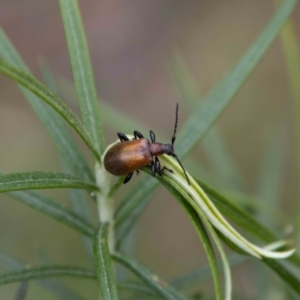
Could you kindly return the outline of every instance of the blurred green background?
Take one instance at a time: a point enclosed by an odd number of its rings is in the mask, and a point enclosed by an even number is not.
[[[275,1],[241,0],[214,1],[176,0],[128,1],[91,1],[79,1],[100,99],[145,127],[160,133],[170,139],[173,131],[175,103],[180,102],[178,131],[192,107],[182,99],[171,74],[171,54],[175,52],[188,69],[200,96],[205,95],[223,75],[231,69],[268,22],[275,11]],[[297,214],[296,145],[295,112],[286,63],[280,38],[278,38],[216,125],[231,158],[239,171],[242,190],[232,188],[228,183],[230,175],[218,170],[205,149],[198,146],[191,154],[191,158],[197,160],[212,184],[233,194],[241,191],[248,196],[258,197],[260,192],[259,181],[267,149],[274,144],[274,152],[278,151],[281,160],[279,182],[270,182],[278,192],[276,196],[279,202],[277,207],[265,206],[261,213],[271,218],[275,216],[279,231],[286,225],[294,225]],[[78,112],[70,87],[65,83],[72,80],[64,33],[58,3],[54,1],[36,0],[18,1],[0,0],[0,24],[36,77],[41,78],[39,59],[44,57],[55,75],[69,105]],[[189,221],[180,207],[164,189],[160,188],[139,221],[134,252],[135,256],[167,280],[206,264],[200,243]],[[43,254],[56,264],[67,264],[88,265],[77,233],[4,195],[0,195],[0,250],[13,256],[29,265],[39,264]],[[59,162],[53,145],[46,132],[14,83],[0,74],[0,169],[10,172],[25,171],[59,171]],[[247,299],[258,299],[255,264],[247,263],[234,269],[234,289],[237,294],[241,293]],[[0,286],[0,299],[12,299],[18,285]],[[68,204],[66,191],[46,191],[61,203]],[[29,288],[32,295],[43,295],[43,299],[54,299],[51,294],[45,296],[46,292],[32,283]],[[105,125],[107,145],[116,139],[116,130],[107,124]],[[300,6],[293,14],[296,35],[300,35]],[[87,281],[87,287],[92,295],[97,295],[96,285]],[[191,162],[184,160],[187,169],[201,176]],[[212,283],[196,286],[195,290],[210,290]],[[66,283],[76,290],[76,279],[67,279]],[[125,186],[117,193],[120,198],[131,186]],[[130,185],[137,180],[135,175]]]

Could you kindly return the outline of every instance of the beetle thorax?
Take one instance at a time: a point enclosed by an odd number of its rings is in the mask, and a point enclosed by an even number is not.
[[[164,154],[172,155],[172,154],[174,151],[173,146],[171,144],[167,144],[157,143],[155,142],[150,144],[150,151],[153,156],[156,156]]]

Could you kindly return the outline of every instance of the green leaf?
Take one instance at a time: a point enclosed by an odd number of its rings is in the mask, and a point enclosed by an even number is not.
[[[51,70],[51,69],[46,58],[42,57],[38,57],[38,63],[42,77],[43,81],[45,84],[53,93],[61,96],[61,93],[59,88],[55,77]],[[19,67],[25,71],[28,71],[26,67],[22,61],[22,65],[26,68],[23,69],[22,66],[19,66],[16,64],[17,67]],[[12,62],[4,58],[5,60],[13,64],[13,62]]]
[[[69,300],[82,300],[82,298],[81,297],[77,295],[66,286],[58,279],[52,278],[47,278],[49,279],[45,279],[37,280],[37,283],[44,288],[48,289],[50,291],[58,297],[58,299]],[[13,257],[2,252],[0,252],[0,266],[8,270],[13,270],[15,271],[21,269],[25,269],[27,265],[23,263],[14,258]]]
[[[52,293],[56,296],[54,299],[69,300],[85,300],[82,296],[77,294],[76,292],[72,290],[72,287],[66,286],[68,285],[64,283],[62,279],[58,278],[46,278],[37,281],[38,284],[45,289],[46,289]]]
[[[181,131],[175,146],[176,152],[180,158],[188,153],[200,139],[204,137],[209,128],[213,125],[241,87],[244,82],[252,72],[268,49],[283,25],[289,17],[298,1],[296,0],[286,0],[279,8],[274,16],[266,27],[243,56],[230,73],[215,86],[211,91],[197,106]],[[127,200],[127,205],[133,209],[127,213],[131,214],[135,210],[139,210],[139,205],[145,207],[144,203],[147,199],[143,196],[152,192],[158,185],[154,179],[144,178],[138,183],[142,191],[131,198]],[[123,211],[119,210],[118,217],[122,215]],[[131,203],[138,203],[138,205],[131,205]]]
[[[206,155],[217,174],[221,182],[226,184],[226,187],[230,187],[240,189],[244,186],[242,181],[242,177],[229,152],[218,130],[214,126],[202,141],[201,145],[204,150]],[[171,74],[174,78],[182,100],[188,104],[190,110],[194,109],[195,104],[199,101],[200,97],[199,89],[192,77],[182,56],[177,52],[173,52],[170,58]]]
[[[87,236],[92,237],[95,231],[92,225],[84,219],[79,215],[69,210],[58,203],[47,197],[43,195],[30,191],[20,191],[16,192],[10,192],[9,195],[15,199],[30,207],[43,213],[54,219],[58,220],[60,222],[73,228],[83,234]]]
[[[20,269],[24,267],[25,267],[23,263],[15,258],[5,253],[0,251],[0,264],[1,268],[2,268],[10,270],[15,269]]]
[[[173,288],[167,283],[160,279],[157,275],[153,273],[147,268],[135,260],[127,257],[119,253],[115,253],[111,255],[113,259],[129,269],[148,286],[160,296],[164,299],[169,300],[173,300],[177,299],[180,300],[187,299],[181,295]]]
[[[109,194],[108,196],[112,198],[115,193],[123,183],[125,178],[125,176],[120,176],[122,177],[118,177],[118,178],[115,183],[114,183],[110,189]]]
[[[292,109],[294,116],[293,118],[295,123],[296,133],[294,140],[295,140],[295,151],[296,155],[294,164],[296,169],[296,181],[299,182],[300,180],[300,87],[299,83],[300,73],[300,69],[299,40],[295,26],[291,19],[286,25],[282,31],[282,35],[281,35],[283,47],[283,52],[286,59],[290,88],[293,99],[293,105],[294,109]],[[300,220],[298,217],[295,230],[296,232],[296,243],[298,249],[300,246]],[[300,197],[300,186],[298,183],[296,186],[296,198],[299,199]],[[299,201],[297,201],[295,207],[295,211],[299,211],[300,209]]]
[[[209,196],[211,200],[217,207],[222,213],[245,229],[253,234],[259,238],[263,241],[267,243],[273,242],[279,238],[274,234],[266,227],[254,218],[248,213],[244,210],[241,209],[218,192],[203,182],[198,179],[195,179],[201,187]],[[290,257],[289,261],[293,262],[296,266],[300,267],[300,257],[296,253]]]
[[[93,181],[93,175],[88,165],[85,161],[79,149],[67,128],[65,123],[63,120],[53,108],[42,101],[25,87],[19,86],[22,92],[30,104],[50,135],[60,155],[68,166],[68,167],[75,175],[84,177]],[[28,72],[28,69],[0,27],[0,57],[23,70]],[[44,67],[41,71],[45,71]]]
[[[0,60],[0,72],[6,75],[21,85],[22,85],[32,92],[42,100],[48,104],[60,114],[74,129],[80,136],[92,152],[97,160],[100,161],[100,157],[98,152],[94,145],[94,143],[91,139],[88,133],[78,118],[66,104],[56,95],[51,92],[47,87],[32,76],[28,73],[1,59]]]
[[[88,49],[77,0],[60,0],[59,2],[66,36],[73,74],[77,95],[84,124],[95,142],[98,153],[103,153],[104,147],[102,125],[99,107],[90,59],[89,56]]]
[[[214,281],[216,294],[216,299],[225,299],[227,300],[231,299],[232,289],[230,266],[228,259],[215,229],[212,225],[211,219],[208,219],[207,209],[205,209],[206,213],[204,213],[204,209],[200,209],[199,205],[196,201],[194,192],[198,193],[198,191],[192,189],[189,184],[187,189],[186,186],[186,180],[183,174],[182,175],[183,185],[181,186],[179,178],[173,181],[172,177],[177,177],[171,172],[172,176],[156,177],[176,198],[186,211],[193,224],[196,229],[197,233],[201,240],[211,268]],[[224,297],[222,298],[222,295],[217,266],[217,261],[209,238],[206,232],[207,230],[210,236],[213,240],[220,254],[224,272]],[[173,162],[172,165],[167,165],[168,168],[173,167],[171,168],[177,172],[176,168],[176,164],[180,167],[178,164]],[[164,161],[162,165],[165,165],[165,158],[168,156],[163,156]],[[203,198],[203,196],[199,194],[197,197]],[[152,171],[148,170],[146,171],[150,173]],[[213,226],[217,226],[215,222]],[[193,197],[190,193],[194,194]],[[172,160],[168,157],[170,161]],[[204,204],[204,199],[202,199]]]
[[[172,285],[178,289],[183,289],[188,288],[203,281],[211,278],[211,269],[209,265],[205,265],[205,266],[183,275],[171,281]],[[235,253],[229,255],[229,259],[230,265],[232,268],[240,265],[249,260],[249,258]],[[218,261],[217,266],[218,264],[218,270],[222,271],[221,270],[221,261]]]
[[[76,215],[79,215],[85,222],[89,223],[88,220],[92,220],[91,209],[90,211],[89,203],[86,198],[86,193],[82,190],[78,190],[70,189],[69,192],[71,207]],[[94,264],[92,246],[92,241],[89,237],[85,236],[82,236],[82,241],[84,249],[89,260],[92,266]],[[93,228],[93,235],[95,234],[96,230],[96,229]]]
[[[82,190],[69,189],[69,195],[71,206],[75,213],[80,216],[85,220],[92,220],[89,206],[86,200],[86,193]],[[59,89],[53,74],[47,63],[45,59],[40,59],[39,62],[40,68],[45,82],[47,86],[51,88],[54,92],[58,93]],[[76,167],[77,162],[73,162],[73,160],[68,160],[70,156],[63,156],[60,161],[62,166],[63,171],[67,173],[74,173],[79,176],[82,176],[82,174],[77,174],[77,170],[73,167],[73,163]],[[93,265],[92,240],[86,236],[81,237],[84,249],[91,264]],[[73,150],[78,150],[74,142],[73,147],[71,144],[68,146],[76,148]],[[58,118],[63,125],[65,125],[60,117]],[[71,137],[69,134],[65,137]],[[76,159],[81,159],[81,156]],[[83,162],[85,163],[84,159],[82,158]]]
[[[146,197],[144,200],[143,205],[139,205],[139,203],[133,202],[130,203],[134,205],[135,205],[136,209],[133,210],[129,205],[128,210],[125,208],[120,210],[120,214],[116,220],[116,224],[115,225],[117,229],[116,240],[116,247],[120,250],[122,246],[123,241],[127,238],[139,217],[141,215],[145,208],[153,197],[153,192],[144,196]],[[126,198],[122,201],[121,205],[122,204],[126,203]],[[129,213],[126,216],[126,211]],[[130,193],[131,195],[131,192],[135,190],[134,188]]]
[[[25,300],[28,288],[28,282],[26,281],[24,281],[20,283],[18,287],[17,291],[15,295],[14,300]]]
[[[204,249],[210,265],[214,282],[216,293],[216,299],[222,299],[222,290],[218,272],[217,259],[211,242],[206,229],[203,223],[198,214],[194,209],[187,199],[189,196],[183,190],[180,194],[168,181],[164,183],[165,187],[175,196],[178,201],[184,208],[190,220],[194,226],[200,239]]]
[[[128,283],[118,284],[118,288],[121,289],[130,291],[135,292],[135,294],[143,295],[144,298],[145,296],[146,295],[152,297],[156,297],[156,293],[153,292],[147,287],[140,282],[130,282]]]
[[[300,65],[299,42],[295,26],[291,19],[285,26],[282,31],[281,38],[283,46],[284,53],[286,60],[288,76],[289,76],[289,82],[294,102],[294,109],[296,124],[295,123],[298,134],[300,131],[300,87],[299,83],[300,73]],[[298,175],[300,178],[300,156],[297,154],[297,169]],[[297,149],[300,150],[300,142],[299,135],[297,135]],[[300,194],[300,189],[298,185],[299,192]],[[299,153],[299,151],[296,152]]]
[[[86,181],[82,179],[67,174],[51,172],[27,172],[23,173],[0,174],[0,192],[5,192],[21,190],[36,189],[59,188],[73,188],[77,189],[98,190],[98,187],[94,183]]]
[[[284,172],[283,173],[284,153],[284,149],[286,145],[285,139],[282,131],[277,129],[275,138],[266,138],[267,143],[265,148],[265,152],[262,158],[262,164],[258,181],[258,195],[260,199],[268,205],[273,206],[278,206],[279,202],[281,198],[281,194]]]
[[[174,159],[167,155],[160,156],[160,164],[168,169],[174,170],[171,172],[165,172],[163,177],[159,178],[163,182],[170,180],[174,181],[173,185],[177,187],[178,191],[184,190],[189,195],[186,199],[194,208],[203,220],[203,213],[209,221],[208,223],[210,227],[210,222],[218,230],[224,234],[234,243],[240,248],[252,255],[256,257],[263,256],[277,258],[284,258],[289,256],[296,250],[292,249],[287,251],[279,252],[261,248],[255,245],[246,239],[234,229],[222,215],[203,190],[190,175],[190,186],[187,182],[181,167]],[[150,172],[149,168],[143,168],[148,172]],[[216,243],[220,239],[216,238]]]
[[[147,193],[149,189],[149,185],[152,186],[153,184],[157,184],[157,182],[152,178],[146,177],[147,181],[146,181],[142,179],[142,184],[137,184],[132,188],[130,192],[123,200],[117,209],[115,213],[115,227],[117,228],[121,226],[133,213],[140,205],[140,199],[144,199],[145,204],[149,201],[150,201],[153,195],[151,192]]]
[[[276,236],[268,229],[259,222],[248,213],[244,210],[240,208],[222,195],[217,191],[200,180],[196,179],[197,182],[221,212],[232,220],[236,223],[244,228],[262,240],[266,242],[272,242],[276,240]]]
[[[121,112],[115,108],[106,103],[104,103],[100,106],[102,106],[104,112],[103,117],[104,121],[110,126],[118,131],[120,131],[120,127],[122,130],[122,132],[131,133],[134,131],[132,130],[138,129],[142,134],[145,133],[145,134],[150,131],[149,130],[144,124],[132,119],[129,115],[127,115],[123,112]],[[160,140],[160,135],[156,135],[157,140]],[[117,134],[116,137],[117,139]]]
[[[203,140],[201,145],[205,153],[217,176],[221,183],[223,183],[225,187],[235,190],[244,190],[245,187],[241,173],[238,168],[221,135],[218,129],[213,126]]]
[[[0,274],[0,285],[6,284],[23,281],[53,277],[57,277],[66,276],[83,278],[90,279],[95,279],[96,277],[95,272],[91,270],[86,269],[77,267],[57,266],[47,266],[45,267],[36,267],[23,269],[18,271],[7,272]]]
[[[271,268],[285,283],[289,286],[299,295],[300,295],[300,283],[299,285],[300,279],[298,275],[298,278],[289,270],[284,266],[276,260],[269,259],[265,258],[263,258],[263,262]]]
[[[99,225],[99,229],[96,234],[94,240],[94,256],[96,268],[97,277],[101,295],[101,299],[106,300],[118,300],[118,295],[114,273],[111,259],[108,246],[108,233],[109,223],[104,223]]]
[[[200,95],[200,90],[198,85],[196,85],[195,81],[188,69],[188,68],[182,55],[177,51],[173,50],[170,54],[169,61],[169,71],[172,78],[174,79],[175,87],[178,91],[180,96],[183,100],[185,105],[187,105],[189,109],[193,109],[195,104],[199,101]]]
[[[246,80],[253,71],[276,37],[282,27],[290,16],[298,1],[296,0],[285,0],[281,5],[271,20],[240,60],[235,66],[232,71],[219,82],[215,86],[201,101],[194,109],[191,115],[184,126],[180,131],[176,147],[176,151],[179,157],[185,156],[206,133],[209,129],[214,124],[221,114],[230,103],[231,102]]]
[[[282,131],[277,130],[276,137],[271,139],[266,137],[267,143],[260,170],[259,175],[257,186],[258,186],[257,190],[258,198],[261,200],[257,202],[257,206],[258,212],[256,217],[260,220],[262,224],[267,224],[271,228],[276,228],[276,224],[280,224],[276,218],[277,214],[272,213],[268,213],[270,207],[280,208],[280,201],[282,197],[284,178],[283,165],[284,167],[284,151],[286,144],[284,136]]]

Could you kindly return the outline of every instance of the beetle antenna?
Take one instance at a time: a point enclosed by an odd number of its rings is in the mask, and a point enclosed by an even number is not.
[[[187,181],[190,186],[190,181],[184,167],[183,166],[178,158],[176,154],[173,153],[172,155],[177,161],[181,167],[185,175]]]
[[[176,117],[175,121],[174,132],[172,138],[172,145],[174,144],[176,137],[177,126],[178,120],[178,111],[179,105],[180,104],[176,103],[176,114],[175,112]]]

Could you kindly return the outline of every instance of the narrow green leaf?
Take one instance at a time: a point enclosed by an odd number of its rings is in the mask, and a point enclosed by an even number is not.
[[[111,188],[108,196],[112,198],[115,193],[123,183],[125,178],[125,176],[120,176],[122,177],[118,177],[118,178]]]
[[[100,290],[101,298],[103,300],[118,300],[118,295],[114,272],[108,246],[108,230],[109,226],[108,222],[103,224],[100,224],[99,229],[96,234],[94,240],[94,256],[96,268],[97,278]]]
[[[274,16],[264,30],[258,37],[229,74],[217,84],[205,98],[197,106],[181,131],[176,143],[176,152],[180,158],[188,153],[193,147],[205,134],[216,121],[241,87],[244,82],[257,65],[262,57],[266,52],[278,33],[280,29],[289,17],[298,1],[296,0],[286,0],[279,8]],[[126,202],[139,203],[138,205],[132,205],[132,212],[139,209],[139,205],[143,206],[145,199],[144,195],[147,195],[159,185],[154,179],[144,178],[138,183],[143,192],[132,196],[133,197]],[[121,208],[118,213],[119,217],[122,213]],[[129,207],[132,204],[128,203]]]
[[[197,182],[221,212],[239,225],[241,226],[264,241],[268,242],[272,242],[276,240],[276,236],[248,213],[244,210],[241,209],[218,192],[208,185],[200,180],[196,179]]]
[[[180,300],[187,299],[181,295],[167,283],[165,282],[143,265],[135,260],[127,257],[119,253],[115,253],[111,255],[113,259],[129,269],[148,286],[160,296],[164,299],[169,300],[173,300],[177,299]]]
[[[221,182],[226,184],[226,187],[230,187],[239,189],[243,188],[242,177],[229,152],[218,130],[213,126],[203,140],[201,145],[212,166],[213,166]],[[174,78],[181,97],[186,105],[186,102],[191,110],[193,110],[196,103],[197,104],[200,98],[200,94],[199,89],[192,77],[182,56],[177,52],[173,52],[170,58],[171,72],[172,77]]]
[[[186,201],[187,195],[179,194],[177,190],[167,183],[165,185],[170,192],[175,196],[179,202],[184,208],[187,214],[195,228],[199,237],[200,237],[201,242],[204,249],[210,265],[215,287],[216,293],[216,299],[222,299],[222,290],[218,272],[217,259],[211,242],[206,229],[202,221],[197,213],[190,204]]]
[[[276,134],[275,138],[266,138],[267,144],[265,148],[265,152],[263,156],[261,169],[259,173],[260,175],[258,181],[258,192],[259,198],[263,200],[262,202],[266,202],[267,205],[274,206],[278,206],[281,196],[282,185],[284,173],[282,172],[283,168],[284,149],[286,145],[284,136],[282,131],[279,130],[279,134]]]
[[[188,69],[187,65],[184,60],[183,56],[177,51],[173,50],[170,54],[169,59],[169,69],[171,77],[173,78],[175,83],[175,87],[178,91],[180,96],[183,99],[185,106],[186,104],[191,111],[199,100],[200,96],[200,92],[199,85],[196,85],[195,81]]]
[[[0,267],[9,270],[13,270],[20,269],[24,267],[25,268],[24,264],[20,261],[12,256],[0,251]]]
[[[178,187],[178,191],[184,190],[189,195],[186,199],[194,208],[202,219],[203,221],[203,215],[210,221],[205,224],[207,226],[212,224],[216,229],[224,234],[239,247],[251,255],[258,257],[263,256],[277,258],[285,258],[294,253],[295,249],[290,249],[286,251],[273,251],[273,249],[264,249],[255,245],[242,236],[223,216],[207,195],[191,176],[189,176],[191,185],[188,184],[181,166],[171,157],[167,155],[161,155],[160,160],[161,164],[167,168],[173,170],[173,172],[164,172],[164,176],[161,176],[160,180],[164,182],[168,180],[174,181],[174,186]],[[144,170],[151,173],[149,168],[144,167]],[[219,238],[215,238],[216,245],[219,241]]]
[[[93,175],[88,165],[81,154],[64,121],[61,117],[53,108],[42,101],[25,87],[18,85],[23,94],[30,104],[50,135],[60,155],[68,166],[68,167],[75,175],[84,177],[91,180],[93,179]],[[28,69],[10,42],[1,28],[0,29],[0,56],[8,62],[21,69],[28,72]],[[48,80],[47,84],[51,81],[50,87],[55,89],[54,83],[50,70],[43,67],[42,72]],[[47,73],[47,76],[44,74]]]
[[[89,223],[88,220],[92,220],[92,217],[88,202],[86,198],[86,193],[82,190],[77,190],[71,189],[69,190],[70,200],[71,206],[75,214],[80,216],[84,221],[85,222]],[[94,264],[92,246],[92,241],[89,237],[85,236],[82,236],[82,240],[83,246],[89,260],[92,265]],[[95,233],[96,231],[97,230],[93,228],[93,236]]]
[[[254,218],[248,213],[244,210],[241,209],[218,192],[203,182],[198,179],[196,179],[197,182],[208,196],[210,197],[210,199],[222,213],[245,229],[253,234],[263,241],[267,243],[273,242],[279,238],[274,234],[266,227]],[[296,253],[290,257],[289,260],[290,261],[297,266],[300,267],[300,257]]]
[[[280,224],[276,219],[276,214],[267,214],[268,207],[280,207],[280,201],[282,197],[283,186],[284,178],[283,165],[284,167],[284,150],[286,146],[285,139],[283,132],[279,130],[279,134],[276,134],[276,137],[271,139],[267,137],[267,145],[263,157],[262,161],[257,185],[258,197],[261,201],[258,201],[257,205],[258,211],[257,217],[262,223],[267,225],[271,228],[276,228],[276,224]]]
[[[145,208],[153,197],[153,192],[148,195],[145,195],[146,198],[143,203],[145,205],[138,205],[138,203],[135,203],[137,209],[132,210],[132,208],[128,207],[128,211],[129,213],[126,217],[126,211],[125,209],[120,211],[121,213],[120,217],[115,225],[117,229],[116,234],[116,247],[119,251],[122,247],[123,242],[131,232],[138,219],[144,210]],[[122,203],[125,203],[126,199],[127,198],[125,198]]]
[[[148,178],[147,176],[147,181],[146,181],[142,179],[143,183],[142,184],[138,184],[133,187],[130,192],[123,200],[117,209],[115,215],[115,226],[116,228],[120,227],[123,223],[123,222],[127,220],[140,205],[139,201],[140,199],[144,199],[144,206],[152,198],[153,194],[152,192],[147,193],[145,191],[149,185],[153,185],[153,183],[158,183],[152,178]]]
[[[0,192],[5,192],[21,190],[36,189],[59,188],[73,188],[77,189],[98,190],[98,188],[95,184],[73,176],[68,174],[59,173],[51,172],[25,172],[27,173],[22,173],[0,174]]]
[[[71,287],[67,286],[67,284],[63,282],[61,278],[44,278],[46,279],[37,280],[37,282],[40,286],[54,294],[57,297],[54,299],[69,300],[86,300],[82,296],[77,294],[75,290],[74,292]]]
[[[211,269],[209,265],[204,265],[206,266],[201,267],[198,269],[183,275],[171,281],[172,285],[178,289],[183,289],[188,288],[205,280],[210,279],[212,274]],[[249,258],[235,253],[229,255],[229,259],[230,265],[232,268],[240,265],[249,260]],[[222,266],[221,261],[218,260],[217,266],[220,271]]]
[[[55,94],[57,95],[61,95],[60,91],[53,73],[52,72],[48,63],[47,59],[43,57],[39,57],[38,59],[38,63],[42,77],[43,81],[48,88]],[[26,67],[26,69],[23,69],[20,65],[19,67],[25,71],[28,71]],[[13,64],[14,63],[7,60],[5,61],[7,61]],[[16,65],[17,67],[19,66],[17,65]]]
[[[57,220],[62,223],[71,227],[83,234],[90,237],[94,235],[94,227],[79,215],[69,210],[58,203],[47,197],[38,193],[30,191],[19,191],[17,192],[10,192],[9,195],[26,205],[47,215],[52,218]]]
[[[289,286],[300,296],[300,286],[299,281],[300,283],[300,279],[299,275],[298,278],[289,270],[281,263],[280,264],[277,260],[271,259],[263,258],[263,262],[273,270],[285,283]]]
[[[26,281],[24,281],[20,283],[18,287],[17,291],[15,295],[14,300],[25,300],[28,288],[28,282]]]
[[[91,139],[88,133],[78,118],[66,104],[56,95],[51,92],[47,87],[32,76],[28,73],[1,59],[0,60],[0,72],[1,72],[29,90],[52,107],[54,109],[69,123],[80,136],[92,152],[97,160],[100,161],[100,157],[98,152],[94,145],[94,143]]]
[[[59,2],[66,36],[73,74],[76,90],[84,125],[90,133],[92,138],[95,142],[98,153],[103,153],[104,147],[102,125],[98,100],[96,92],[91,64],[89,56],[88,49],[77,0],[60,0]]]
[[[247,252],[243,250],[230,239],[226,237],[227,236],[222,233],[223,232],[217,231],[218,237],[232,250],[236,253],[242,255],[248,256],[249,254]]]
[[[294,104],[293,102],[294,110],[293,108],[295,126],[296,130],[295,141],[295,151],[296,155],[294,164],[296,168],[296,181],[299,182],[300,180],[300,114],[300,87],[299,83],[300,75],[300,54],[299,40],[295,26],[291,19],[286,25],[282,31],[282,35],[281,35],[284,53],[286,60],[287,66],[287,70],[289,78],[290,89],[292,94]],[[296,243],[298,249],[300,246],[300,219],[298,218],[295,229],[296,233]],[[298,183],[296,186],[296,198],[299,199],[300,197],[300,186]],[[295,207],[295,211],[300,211],[299,201],[297,201]]]
[[[96,275],[94,271],[82,268],[77,267],[57,266],[48,266],[44,267],[36,267],[28,268],[17,271],[7,272],[0,275],[0,285],[17,282],[38,279],[53,277],[57,277],[66,276],[83,278],[90,279],[96,279]]]
[[[53,114],[49,116],[46,110],[46,116],[42,116],[42,122],[45,123],[46,128],[51,136],[59,152],[61,161],[62,168],[63,170],[67,169],[71,173],[75,175],[80,177],[84,177],[92,181],[95,181],[94,175],[85,159],[82,154],[78,146],[70,133],[64,121],[56,111],[55,111],[49,106],[42,102],[37,100],[39,103],[43,104],[45,108],[48,108]],[[57,84],[56,80],[50,68],[45,59],[39,61],[40,68],[45,84],[53,91],[59,96],[59,88]],[[35,97],[30,91],[29,93],[34,97]],[[59,134],[56,134],[58,130]]]
[[[227,188],[235,190],[244,190],[244,186],[245,187],[241,173],[238,168],[221,135],[219,131],[214,125],[202,141],[201,146],[204,150],[206,155],[215,171],[220,182],[224,184]]]
[[[58,297],[58,299],[69,300],[83,300],[83,299],[72,291],[62,283],[59,279],[51,278],[44,278],[46,279],[37,280],[37,283],[42,287],[47,289]],[[22,269],[26,269],[26,264],[23,263],[14,258],[13,257],[2,252],[0,252],[0,266],[5,269],[13,271],[16,271]]]
[[[119,284],[118,287],[120,289],[129,290],[137,293],[138,294],[143,295],[144,298],[146,296],[144,295],[155,297],[156,299],[156,293],[153,292],[147,287],[140,282],[131,282],[127,283]]]
[[[287,69],[289,77],[290,88],[294,99],[294,104],[295,110],[294,108],[295,115],[297,132],[300,133],[300,87],[299,83],[300,73],[300,57],[299,50],[300,52],[299,42],[295,26],[291,19],[285,26],[282,31],[281,37],[284,53],[286,60],[287,65]],[[297,160],[299,176],[300,178],[300,155],[297,156],[298,162]],[[297,149],[300,149],[300,140],[298,137],[297,144]]]
[[[195,228],[200,239],[204,249],[210,265],[214,282],[216,294],[216,299],[231,299],[231,281],[230,266],[224,250],[215,230],[212,226],[210,222],[205,215],[202,210],[196,210],[194,206],[195,205],[187,191],[179,186],[177,182],[171,180],[167,177],[158,177],[157,179],[170,191],[184,208],[192,223]],[[222,297],[222,290],[219,278],[218,270],[217,261],[210,239],[208,236],[207,230],[215,243],[220,254],[223,267],[224,271],[224,297]]]
[[[109,105],[109,104],[104,103],[100,105],[102,106],[104,112],[103,117],[104,121],[110,126],[118,131],[122,128],[122,132],[131,133],[133,132],[133,130],[137,129],[143,134],[144,132],[145,136],[149,131],[149,128],[146,127],[145,124],[141,123],[136,120],[133,120],[130,116],[125,114],[125,113],[118,110]],[[157,135],[157,140],[160,140],[160,135]],[[117,139],[117,134],[116,137]]]
[[[203,138],[206,133],[209,129],[214,124],[221,114],[233,99],[236,94],[240,89],[246,80],[255,68],[274,40],[282,27],[290,16],[298,1],[296,0],[287,0],[282,2],[282,3],[273,17],[258,37],[229,74],[222,79],[201,101],[194,109],[191,115],[184,126],[179,133],[178,141],[176,147],[177,154],[181,157],[186,155],[201,138]]]
[[[88,165],[84,159],[70,132],[67,129],[66,124],[59,114],[50,106],[42,101],[35,95],[26,88],[22,86],[18,86],[45,127],[52,139],[60,155],[69,168],[75,175],[87,178],[88,179],[93,180],[93,175]],[[29,71],[26,66],[10,42],[1,28],[0,29],[0,57],[19,68],[27,72]],[[53,80],[48,79],[49,87],[54,88]],[[46,78],[52,77],[49,69]],[[44,74],[46,72],[45,67],[41,69]]]

